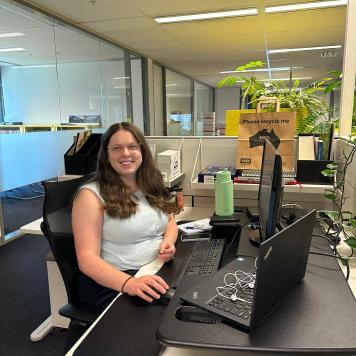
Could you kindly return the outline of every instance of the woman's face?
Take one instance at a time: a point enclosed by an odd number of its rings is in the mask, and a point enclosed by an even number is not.
[[[122,130],[118,131],[110,138],[107,150],[108,150],[108,158],[111,165],[114,170],[124,179],[130,179],[128,180],[136,179],[136,173],[142,163],[142,156],[140,144],[136,140],[130,131]]]

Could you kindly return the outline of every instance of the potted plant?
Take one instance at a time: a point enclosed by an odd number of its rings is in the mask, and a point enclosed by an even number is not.
[[[313,83],[305,88],[299,89],[299,80],[295,80],[292,87],[288,88],[284,82],[268,81],[258,81],[254,75],[253,70],[266,65],[261,61],[252,61],[235,69],[236,72],[251,70],[251,74],[247,76],[242,75],[230,76],[223,78],[216,87],[221,88],[225,86],[232,87],[238,82],[242,82],[241,88],[242,94],[242,106],[244,104],[246,97],[249,97],[251,106],[255,107],[258,98],[262,96],[274,96],[278,98],[282,108],[289,108],[297,113],[297,122],[296,133],[309,133],[314,132],[317,125],[327,120],[328,106],[321,96],[317,94],[324,92],[324,84],[331,78],[324,78]],[[275,110],[273,106],[266,106],[267,111]]]
[[[344,148],[341,155],[336,162],[334,162],[328,165],[326,169],[321,172],[323,175],[331,178],[333,185],[333,189],[326,189],[325,193],[325,197],[333,202],[335,210],[330,211],[328,210],[323,212],[332,223],[328,231],[329,234],[331,227],[335,232],[338,241],[340,237],[344,238],[346,244],[352,249],[356,248],[356,218],[355,213],[344,209],[344,204],[348,198],[345,194],[345,184],[346,172],[352,162],[356,152],[356,138],[350,138],[351,149],[347,154]]]

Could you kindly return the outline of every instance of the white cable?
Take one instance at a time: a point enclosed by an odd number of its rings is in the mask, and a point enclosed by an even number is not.
[[[282,208],[290,206],[295,207],[293,208],[297,207],[301,209],[304,209],[301,205],[293,203],[285,203],[287,204],[283,204],[282,207]]]
[[[253,288],[255,283],[256,276],[255,273],[248,273],[242,270],[238,270],[233,273],[231,272],[227,273],[224,277],[224,281],[225,285],[223,286],[218,286],[216,289],[218,295],[226,299],[230,299],[234,301],[238,300],[249,304],[253,303],[237,296],[237,286],[242,289],[249,288]],[[228,280],[229,277],[233,277],[234,280],[230,283]],[[225,296],[226,292],[232,292],[232,294],[226,295]],[[257,257],[255,260],[255,268],[257,264]]]

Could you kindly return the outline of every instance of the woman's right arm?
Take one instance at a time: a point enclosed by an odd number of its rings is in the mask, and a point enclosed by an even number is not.
[[[150,297],[159,298],[159,296],[151,287],[164,294],[168,286],[164,280],[158,276],[145,276],[129,280],[125,286],[125,290],[122,291],[122,287],[125,282],[130,276],[125,273],[120,271],[102,259],[100,255],[104,214],[103,204],[94,192],[84,188],[78,194],[73,203],[72,216],[72,224],[76,251],[78,263],[80,270],[99,284],[117,291],[121,291],[132,295],[136,295],[148,301],[153,301]]]

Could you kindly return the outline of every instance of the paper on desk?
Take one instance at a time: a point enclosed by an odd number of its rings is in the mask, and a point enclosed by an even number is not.
[[[178,226],[179,230],[186,234],[195,234],[210,230],[213,227],[209,225],[210,219],[211,218],[206,218],[204,219],[198,220],[191,222],[179,225]]]
[[[163,265],[164,263],[163,261],[157,258],[157,259],[141,267],[137,273],[136,272],[135,277],[140,277],[146,275],[152,275],[157,273]]]

